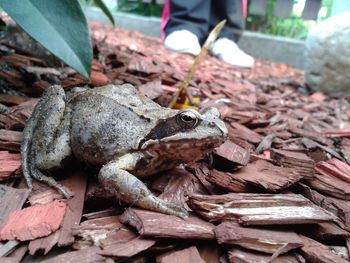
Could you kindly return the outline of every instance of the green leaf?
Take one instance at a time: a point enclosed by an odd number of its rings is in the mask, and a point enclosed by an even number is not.
[[[95,5],[99,7],[102,11],[109,19],[111,23],[112,23],[114,27],[115,26],[115,22],[113,16],[108,8],[103,1],[104,0],[94,0]]]
[[[51,52],[85,77],[88,78],[91,70],[92,52],[92,47],[88,31],[86,19],[80,5],[77,0],[0,0],[0,5],[15,21],[19,25],[31,36]]]

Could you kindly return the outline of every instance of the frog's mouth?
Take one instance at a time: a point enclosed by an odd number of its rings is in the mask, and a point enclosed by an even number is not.
[[[216,148],[220,145],[226,140],[226,136],[208,136],[200,138],[200,137],[191,138],[191,137],[185,138],[180,135],[182,134],[177,134],[173,136],[160,139],[152,139],[145,141],[140,145],[139,149],[142,150],[152,149],[156,148],[166,150],[170,148],[175,149],[181,150],[194,149],[208,150]]]
[[[203,139],[197,140],[190,139],[162,140],[159,141],[151,140],[144,143],[141,150],[149,155],[165,161],[166,163],[169,162],[172,164],[177,164],[181,163],[194,162],[199,160],[203,158],[209,153],[224,142],[223,138],[213,137],[214,138],[208,137]]]

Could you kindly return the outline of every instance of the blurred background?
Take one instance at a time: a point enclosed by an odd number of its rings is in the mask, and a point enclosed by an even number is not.
[[[248,9],[246,21],[247,23],[247,30],[278,36],[282,36],[301,40],[305,39],[310,28],[318,22],[342,12],[350,10],[350,0],[259,0],[250,0],[248,3]],[[103,0],[108,7],[113,11],[152,17],[161,17],[163,6],[165,0]],[[81,3],[86,6],[93,6],[94,0],[84,1],[81,0]]]

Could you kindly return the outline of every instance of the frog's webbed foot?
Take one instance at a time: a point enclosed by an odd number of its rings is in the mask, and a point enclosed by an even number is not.
[[[172,203],[166,202],[164,200],[160,199],[152,194],[151,194],[141,200],[136,204],[141,207],[142,207],[159,212],[161,212],[165,214],[174,215],[179,217],[183,219],[185,219],[189,216],[188,211],[184,208]]]
[[[142,158],[142,153],[135,153],[133,154],[128,154],[103,166],[99,174],[99,180],[103,186],[114,194],[119,199],[125,202],[136,205],[143,208],[163,213],[178,216],[182,218],[188,217],[188,213],[186,209],[177,205],[165,201],[155,196],[142,181],[127,171],[133,169],[138,161]]]

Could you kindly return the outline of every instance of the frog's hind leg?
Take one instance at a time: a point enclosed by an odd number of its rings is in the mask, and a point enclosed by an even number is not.
[[[44,175],[40,170],[46,170],[60,166],[62,160],[71,154],[69,143],[70,109],[66,109],[65,102],[65,94],[63,90],[60,86],[51,86],[44,94],[34,110],[31,117],[28,121],[23,133],[23,139],[21,147],[22,159],[22,167],[23,173],[29,188],[33,187],[31,178],[44,182],[60,191],[68,198],[69,195],[62,185],[58,183],[52,178]]]
[[[122,201],[147,209],[181,217],[182,218],[186,218],[188,214],[187,210],[177,205],[165,201],[155,196],[151,192],[143,182],[129,172],[127,171],[134,170],[137,163],[143,157],[142,153],[134,153],[130,154],[127,154],[115,161],[112,161],[102,167],[98,176],[99,180],[104,187]]]
[[[40,101],[34,109],[30,118],[29,118],[23,131],[23,137],[21,145],[21,160],[22,172],[25,179],[28,187],[32,189],[32,179],[30,169],[30,164],[32,157],[30,154],[31,144],[33,131],[36,125],[36,115],[37,117],[40,111]]]
[[[64,186],[59,183],[54,179],[51,177],[45,175],[32,164],[29,164],[29,168],[32,179],[33,178],[39,181],[43,182],[52,187],[56,189],[63,194],[64,197],[68,199],[70,198],[70,195],[64,187]]]

